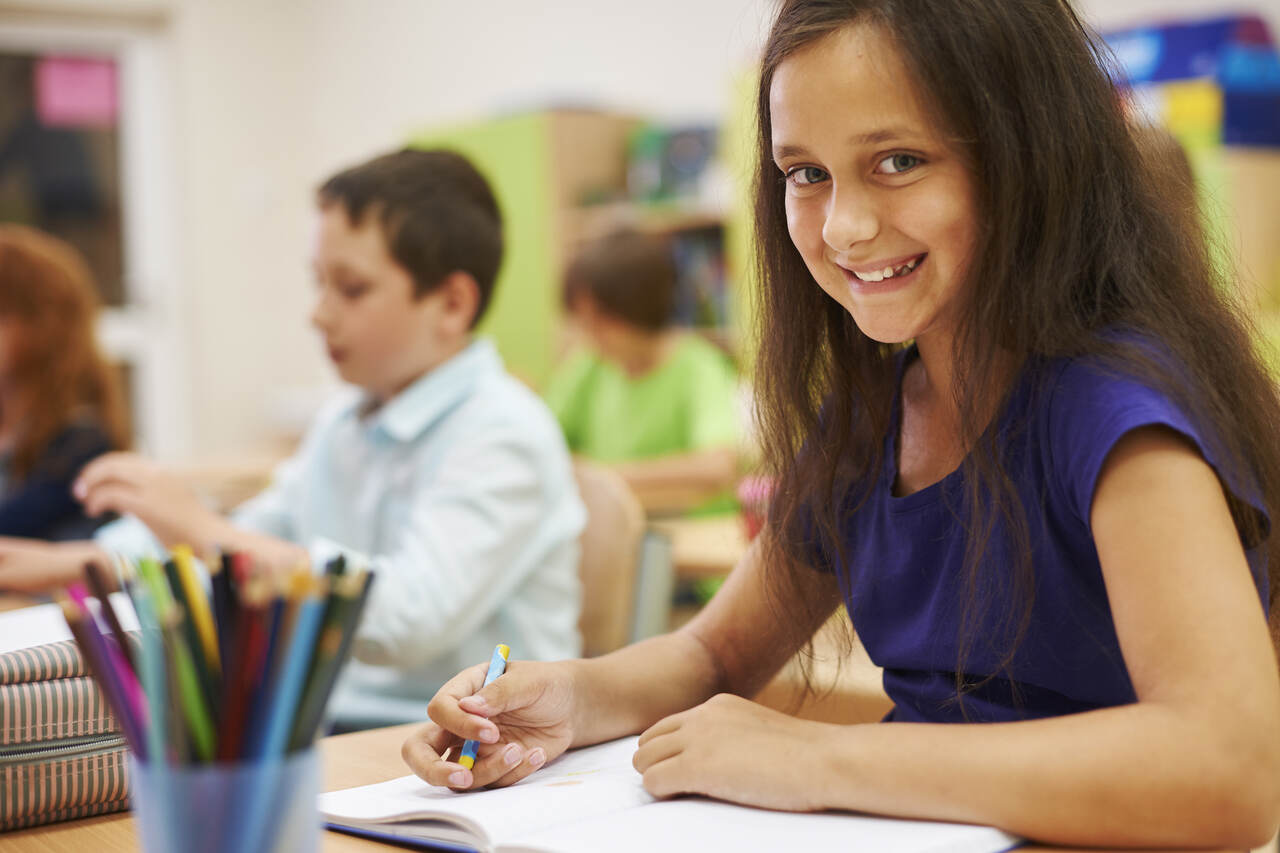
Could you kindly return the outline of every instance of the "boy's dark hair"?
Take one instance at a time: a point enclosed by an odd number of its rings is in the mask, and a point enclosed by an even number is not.
[[[629,229],[617,231],[586,246],[571,263],[565,275],[563,296],[565,306],[573,311],[575,301],[584,294],[593,298],[603,312],[644,330],[659,331],[671,324],[676,294],[676,268],[669,243],[663,238]]]
[[[470,274],[478,284],[480,297],[472,327],[480,321],[491,299],[503,251],[501,212],[486,178],[462,155],[446,150],[417,150],[408,148],[381,156],[333,175],[317,190],[320,206],[341,203],[353,225],[361,226],[367,214],[378,217],[391,256],[413,276],[415,299],[433,291],[450,273],[461,271]]]

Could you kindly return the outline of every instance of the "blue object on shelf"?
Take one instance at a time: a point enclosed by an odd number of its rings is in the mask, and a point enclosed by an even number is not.
[[[1227,145],[1280,146],[1280,55],[1265,22],[1257,15],[1247,15],[1133,28],[1103,34],[1105,40],[1119,62],[1125,83],[1131,86],[1208,78],[1223,92],[1222,142]]]

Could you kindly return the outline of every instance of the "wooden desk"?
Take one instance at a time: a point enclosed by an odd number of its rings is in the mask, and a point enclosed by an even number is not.
[[[377,782],[408,773],[400,758],[400,745],[417,724],[410,724],[326,738],[320,744],[324,771],[323,790],[332,790]],[[95,853],[134,853],[139,849],[131,815],[126,812],[0,834],[0,848],[7,853],[80,853],[89,849]],[[327,853],[344,853],[348,851],[388,851],[396,848],[326,830],[322,835],[321,850]]]
[[[671,539],[674,570],[678,579],[726,576],[746,551],[748,543],[741,518],[737,515],[700,518],[653,520],[649,526]]]
[[[321,743],[325,791],[377,782],[404,775],[407,771],[400,758],[400,745],[417,724],[410,724],[326,738]],[[79,853],[89,849],[95,853],[132,853],[138,849],[131,817],[127,812],[14,832],[0,835],[0,846],[8,853]],[[387,852],[398,848],[325,830],[322,835],[321,848],[324,853]],[[1019,849],[1032,853],[1107,853],[1101,850],[1075,851],[1033,845]]]

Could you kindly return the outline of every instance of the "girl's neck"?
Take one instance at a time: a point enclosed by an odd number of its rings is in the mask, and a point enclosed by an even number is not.
[[[931,408],[951,416],[948,420],[958,420],[958,411],[954,393],[955,362],[951,339],[943,340],[937,337],[922,337],[916,340],[918,367],[905,378],[903,392],[918,400],[927,400]]]
[[[910,394],[918,401],[924,401],[935,416],[942,418],[959,430],[961,420],[960,403],[956,390],[960,366],[956,363],[952,340],[934,337],[917,339],[918,367],[910,376],[904,378],[903,394]],[[993,414],[994,410],[1014,372],[1015,361],[1010,353],[999,350],[992,366],[996,382],[970,380],[970,391],[982,394],[988,399],[980,399],[971,413],[976,414],[980,423],[975,425],[981,430]]]

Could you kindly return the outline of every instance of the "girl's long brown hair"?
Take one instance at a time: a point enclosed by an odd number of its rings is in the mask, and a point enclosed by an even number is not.
[[[128,447],[128,426],[125,405],[117,373],[101,354],[94,329],[100,302],[90,273],[77,252],[62,241],[29,227],[0,223],[0,315],[10,320],[13,340],[4,342],[11,370],[5,381],[12,383],[22,404],[23,421],[16,434],[10,472],[18,482],[27,476],[57,433],[86,413],[94,416],[117,448]]]
[[[1182,406],[1220,442],[1225,475],[1235,483],[1256,483],[1272,518],[1280,511],[1280,443],[1273,438],[1280,411],[1275,385],[1255,349],[1255,335],[1229,275],[1213,263],[1187,178],[1143,151],[1109,73],[1106,47],[1082,25],[1066,0],[784,0],[766,45],[758,94],[758,156],[755,206],[760,346],[756,377],[764,458],[778,484],[770,509],[771,566],[794,567],[809,561],[814,548],[840,555],[840,512],[854,512],[862,495],[853,484],[874,481],[881,465],[896,379],[893,347],[862,335],[847,312],[816,285],[787,234],[783,182],[772,158],[769,92],[777,66],[796,51],[850,24],[874,26],[899,50],[926,105],[974,170],[980,233],[964,292],[971,293],[954,345],[962,437],[970,452],[963,465],[969,515],[967,589],[956,670],[958,692],[965,692],[964,663],[990,605],[976,590],[1003,587],[1021,604],[1003,615],[1004,635],[994,638],[1006,668],[1030,621],[1034,583],[1026,513],[1005,466],[1000,445],[986,427],[1008,396],[1008,364],[1033,365],[1049,358],[1088,355],[1159,388]],[[1251,546],[1268,538],[1265,521],[1227,493],[1242,540]],[[982,558],[998,525],[1008,537],[1014,565],[987,565]],[[1274,537],[1267,543],[1273,633],[1280,574]],[[775,594],[792,599],[794,568],[781,568],[770,577]],[[1143,339],[1159,340],[1164,356],[1157,357]],[[812,601],[815,614],[833,603]]]

